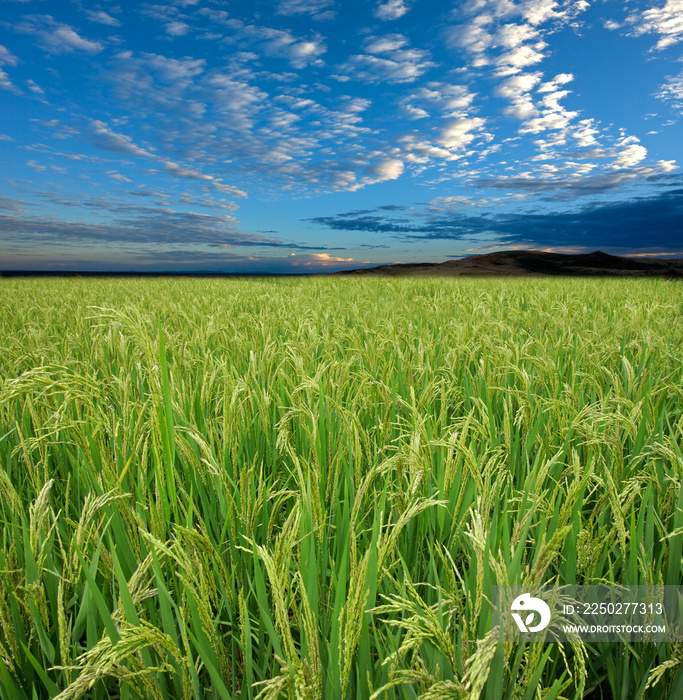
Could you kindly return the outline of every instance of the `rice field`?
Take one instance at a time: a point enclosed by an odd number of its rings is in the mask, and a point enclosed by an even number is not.
[[[0,280],[0,690],[2,699],[297,699],[674,700],[683,698],[683,644],[513,644],[500,642],[488,599],[492,584],[683,584],[683,287],[665,280],[551,279],[10,279]]]

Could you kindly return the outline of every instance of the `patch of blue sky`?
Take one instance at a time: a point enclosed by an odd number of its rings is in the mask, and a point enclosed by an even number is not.
[[[553,250],[602,250],[623,254],[683,255],[679,121],[683,107],[683,4],[678,0],[590,3],[584,0],[473,0],[466,2],[299,0],[248,3],[199,0],[129,3],[40,0],[3,0],[0,28],[0,268],[36,268],[264,271],[319,271],[398,261],[442,260],[456,255],[513,247]]]

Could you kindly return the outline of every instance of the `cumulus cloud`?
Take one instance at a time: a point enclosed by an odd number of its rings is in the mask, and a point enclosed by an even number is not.
[[[154,158],[153,154],[149,151],[136,145],[130,137],[113,131],[106,123],[99,120],[92,120],[91,127],[83,136],[88,142],[97,147],[117,154],[149,157]]]
[[[538,89],[539,92],[555,92],[561,86],[574,80],[574,75],[570,73],[562,73],[557,75],[551,80],[542,84]]]
[[[538,29],[527,24],[519,24],[511,23],[502,25],[497,31],[495,37],[491,43],[495,45],[510,49],[516,48],[525,42],[535,39],[538,35]]]
[[[495,93],[499,96],[511,99],[515,99],[524,94],[530,92],[540,81],[542,75],[538,72],[533,73],[526,73],[514,76],[507,79],[496,88]]]
[[[682,40],[683,36],[683,0],[667,0],[664,4],[658,7],[653,7],[646,10],[633,12],[627,17],[626,24],[630,26],[633,34],[637,36],[648,34],[659,34],[659,38],[653,49],[662,50]],[[611,28],[617,28],[621,25],[607,27]]]
[[[538,111],[530,92],[540,81],[542,75],[538,72],[533,73],[522,73],[508,78],[495,89],[494,94],[508,100],[511,104],[503,111],[507,115],[520,120],[525,120],[533,116],[537,115]]]
[[[8,90],[17,94],[22,94],[20,89],[15,86],[12,82],[8,74],[2,69],[0,69],[0,89]]]
[[[226,24],[235,34],[223,40],[241,47],[248,47],[267,57],[274,58],[283,58],[289,61],[293,68],[302,69],[311,64],[318,65],[321,57],[327,50],[322,36],[315,34],[307,38],[295,36],[289,29],[280,29],[258,25],[246,24],[238,20],[227,20]]]
[[[403,0],[386,0],[388,1],[378,4],[373,11],[374,16],[381,20],[388,21],[395,20],[403,16],[410,11],[410,6]]]
[[[494,37],[489,31],[486,25],[490,23],[490,17],[483,15],[464,25],[458,25],[451,27],[448,31],[447,38],[450,45],[459,47],[474,54],[481,54],[496,43]],[[480,65],[480,60],[475,59],[475,65]]]
[[[288,16],[304,14],[317,15],[327,8],[334,4],[334,0],[281,0],[277,7],[277,13],[283,15]]]
[[[429,53],[423,50],[406,48],[408,42],[406,38],[398,34],[394,34],[381,37],[371,37],[366,40],[364,47],[367,53],[363,54],[352,55],[347,61],[340,66],[340,73],[345,76],[372,83],[377,82],[401,83],[412,82],[422,75],[435,64],[431,62]]]
[[[17,57],[12,54],[6,47],[0,45],[0,65],[6,65],[15,66],[19,63]]]
[[[397,179],[404,172],[404,165],[402,161],[395,158],[388,158],[379,161],[368,167],[366,171],[370,176],[374,176],[373,182],[380,182]]]
[[[406,154],[405,158],[408,162],[420,164],[425,164],[433,160],[455,161],[462,157],[462,153],[455,153],[447,148],[437,145],[420,135],[414,134],[409,134],[399,137],[398,144],[402,151]]]
[[[571,21],[590,5],[583,0],[561,4],[554,0],[528,0],[516,3],[509,0],[477,0],[476,2],[463,4],[455,13],[463,21],[450,27],[447,31],[447,40],[450,45],[470,55],[471,66],[475,68],[492,65],[497,75],[512,75],[541,62],[545,56],[546,42],[542,40],[548,29],[541,28],[543,24],[549,24],[551,28]]]
[[[87,17],[90,21],[106,25],[113,26],[120,26],[120,22],[118,20],[107,13],[101,10],[87,10],[86,8],[85,12]]]
[[[4,46],[0,45],[0,66],[7,65],[12,66],[16,66],[19,60]],[[23,92],[13,84],[8,74],[0,67],[0,89],[4,89],[19,94]]]
[[[27,87],[31,92],[40,97],[44,97],[45,93],[41,87],[34,81],[29,79],[25,81]]]
[[[401,104],[412,118],[419,118],[426,117],[433,113],[437,113],[445,117],[453,117],[466,116],[468,110],[472,105],[476,96],[464,85],[453,84],[431,81],[401,99]]]
[[[541,83],[542,74],[538,71],[533,73],[520,73],[513,75],[498,85],[495,91],[496,96],[509,100],[509,105],[503,109],[503,113],[522,122],[518,133],[525,134],[537,134],[547,131],[560,131],[561,135],[554,139],[553,145],[564,143],[573,126],[573,121],[580,113],[568,110],[560,103],[570,92],[559,88],[572,80],[574,75],[567,73],[558,74],[551,80]],[[591,120],[584,120],[581,126],[574,131],[575,137],[587,146],[596,143],[594,136],[598,131]],[[550,157],[547,141],[540,141],[542,154],[537,156],[536,160]],[[540,96],[533,94],[534,88]]]
[[[25,18],[14,26],[15,31],[36,36],[39,44],[46,52],[54,54],[64,54],[80,51],[91,54],[100,53],[104,47],[102,43],[84,38],[77,33],[75,29],[68,25],[58,22],[48,15],[34,15]]]
[[[617,143],[618,154],[612,164],[613,169],[631,168],[641,162],[647,156],[647,152],[646,148],[639,144],[639,140],[633,136],[621,138]]]
[[[584,119],[579,122],[578,125],[573,128],[572,135],[577,142],[579,147],[588,148],[598,145],[597,139],[595,138],[600,132],[595,123],[595,119]]]
[[[683,109],[683,71],[675,76],[669,76],[666,82],[661,85],[655,94],[657,98],[672,105],[675,109]]]
[[[136,54],[121,51],[113,63],[107,77],[115,85],[119,99],[143,119],[153,115],[151,131],[172,163],[183,163],[182,169],[161,166],[166,172],[177,175],[191,168],[202,174],[239,171],[250,177],[261,172],[260,186],[276,178],[285,183],[335,189],[356,188],[378,178],[363,172],[376,158],[372,149],[360,141],[369,130],[363,124],[363,112],[373,104],[366,98],[333,96],[334,109],[302,96],[303,90],[298,87],[286,87],[278,94],[271,95],[263,91],[251,72],[240,67],[207,69],[204,60],[188,58],[172,59],[154,54]],[[224,185],[212,179],[211,186],[218,189]],[[321,144],[326,141],[331,145],[324,151]]]
[[[508,52],[504,53],[495,60],[496,74],[503,76],[518,73],[525,68],[539,63],[543,60],[544,56],[541,50],[548,45],[543,42],[538,42],[533,45],[521,45]]]
[[[478,137],[483,135],[483,127],[485,123],[485,119],[478,117],[473,117],[467,118],[464,117],[449,121],[442,127],[441,132],[440,143],[451,152],[455,152],[463,150],[473,141]]]
[[[213,175],[204,173],[195,168],[182,165],[139,146],[128,136],[114,131],[105,123],[99,120],[93,120],[90,124],[90,128],[82,135],[85,140],[97,147],[119,155],[136,156],[150,159],[159,164],[164,171],[174,177],[201,181],[208,183],[217,190],[236,196],[246,197],[247,193],[241,189],[224,183],[222,179]],[[111,176],[114,171],[105,173]],[[114,177],[114,179],[121,179],[121,177]],[[126,181],[131,182],[126,177]]]
[[[116,57],[117,65],[121,68],[121,72],[134,71],[133,80],[144,78],[143,71],[154,74],[161,82],[178,87],[185,87],[197,76],[204,72],[207,62],[203,59],[196,59],[187,57],[178,59],[150,53],[142,53],[136,56],[130,51],[120,52]]]
[[[105,171],[105,174],[112,179],[121,182],[126,182],[130,183],[133,181],[128,178],[124,176],[116,171]]]
[[[175,20],[165,24],[165,30],[168,35],[173,37],[182,36],[186,35],[191,29],[189,25],[181,21]]]

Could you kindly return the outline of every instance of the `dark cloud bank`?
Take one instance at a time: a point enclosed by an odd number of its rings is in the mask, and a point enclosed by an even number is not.
[[[496,245],[577,246],[595,248],[641,249],[645,247],[679,251],[683,246],[683,189],[674,189],[657,195],[613,203],[590,204],[572,211],[540,213],[502,213],[495,215],[471,215],[459,212],[452,212],[436,214],[427,212],[418,218],[393,217],[377,212],[352,212],[329,217],[316,217],[310,221],[338,231],[360,231],[392,234],[404,240],[470,240],[474,237],[496,238]]]

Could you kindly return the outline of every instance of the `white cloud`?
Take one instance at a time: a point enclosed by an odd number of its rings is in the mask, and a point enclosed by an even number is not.
[[[349,58],[340,68],[344,75],[340,76],[342,79],[350,77],[370,83],[377,83],[381,82],[396,83],[412,82],[422,75],[432,64],[428,62],[405,60],[395,60],[369,55],[354,55]]]
[[[526,94],[523,94],[513,99],[511,104],[502,111],[505,115],[516,119],[522,121],[529,119],[537,115],[538,111],[531,96]]]
[[[130,155],[148,157],[155,157],[149,151],[138,146],[134,143],[130,137],[115,132],[110,129],[107,124],[99,120],[93,120],[91,123],[91,130],[84,135],[87,141],[99,148],[112,152],[124,155]]]
[[[206,85],[212,89],[211,98],[216,109],[220,112],[241,112],[245,119],[252,108],[256,108],[268,100],[268,95],[257,87],[237,79],[233,76],[221,74],[214,74],[207,78]]]
[[[50,15],[33,15],[14,25],[15,31],[36,36],[41,47],[48,53],[57,54],[71,53],[77,51],[81,51],[92,54],[98,53],[103,50],[104,45],[96,41],[92,41],[82,37],[70,26],[56,21]]]
[[[168,35],[173,36],[183,36],[187,34],[190,30],[190,26],[184,22],[175,20],[165,24],[165,30]]]
[[[467,110],[471,107],[476,95],[463,85],[443,83],[432,81],[419,88],[402,99],[400,104],[412,119],[429,116],[430,113],[438,112],[444,117],[457,117],[466,116]],[[419,104],[429,107],[429,111],[414,105]]]
[[[277,8],[277,13],[283,15],[289,16],[303,14],[316,14],[328,7],[334,4],[334,0],[281,0]]]
[[[647,155],[647,149],[639,144],[639,140],[633,136],[620,138],[616,145],[619,150],[617,156],[611,165],[613,169],[630,168],[644,160]]]
[[[204,72],[207,62],[203,59],[184,58],[180,59],[171,58],[158,54],[142,53],[136,58],[131,51],[119,53],[116,57],[123,69],[132,69],[139,68],[147,70],[153,73],[163,82],[177,87],[187,85],[197,76]],[[137,74],[135,78],[141,78]]]
[[[214,176],[206,174],[194,168],[182,166],[172,161],[162,158],[158,158],[163,167],[164,171],[175,177],[186,179],[195,180],[210,183],[212,187],[222,192],[241,197],[247,197],[247,193],[243,190],[233,186],[223,183],[222,179]]]
[[[222,179],[213,175],[206,174],[195,168],[181,165],[165,157],[159,155],[139,146],[128,136],[114,131],[104,122],[97,120],[93,120],[90,125],[91,129],[82,136],[93,145],[104,150],[126,156],[136,156],[150,159],[160,164],[163,170],[174,177],[202,181],[223,192],[238,196],[248,196],[244,190],[223,183]],[[117,171],[104,171],[113,179],[131,182],[123,176],[118,176]]]
[[[10,79],[8,74],[0,67],[0,89],[8,90],[16,94],[23,94],[21,90],[14,85]],[[0,66],[7,65],[12,66],[16,66],[18,62],[17,57],[12,54],[6,47],[0,45]]]
[[[569,73],[562,73],[557,75],[550,81],[543,83],[538,89],[539,92],[553,92],[557,90],[559,86],[563,85],[574,80],[573,74]]]
[[[318,64],[320,57],[327,51],[323,38],[317,34],[307,39],[294,36],[290,31],[255,25],[245,25],[236,20],[230,20],[229,24],[237,33],[235,40],[252,46],[266,56],[284,58],[296,69],[301,69],[311,64]]]
[[[401,136],[398,140],[399,146],[405,154],[405,160],[412,163],[425,164],[432,160],[438,160],[453,161],[460,158],[462,154],[455,154],[445,148],[438,146],[419,136],[414,134]]]
[[[374,16],[381,20],[388,21],[395,20],[403,16],[411,10],[404,0],[387,0],[387,1],[376,6],[373,12]]]
[[[368,174],[376,177],[375,182],[380,182],[399,178],[404,171],[404,165],[401,160],[394,158],[387,158],[369,166],[366,171]]]
[[[365,50],[372,54],[392,53],[397,51],[407,44],[407,39],[403,36],[399,34],[391,34],[377,38],[372,38],[365,43]]]
[[[404,104],[403,108],[408,118],[413,119],[420,119],[429,117],[429,113],[423,109],[414,106],[409,104]]]
[[[632,32],[637,36],[648,34],[658,34],[660,37],[653,49],[661,50],[683,40],[683,0],[666,0],[665,4],[659,7],[650,8],[641,12],[635,12],[628,16],[626,22],[633,27]]]
[[[470,23],[465,25],[458,25],[450,28],[448,32],[448,43],[476,54],[482,53],[490,47],[494,45],[494,36],[476,19]]]
[[[434,65],[429,59],[429,53],[422,50],[404,48],[408,42],[401,34],[392,34],[382,37],[369,37],[365,43],[366,54],[353,55],[344,63],[340,66],[341,76],[331,76],[340,79],[351,77],[367,82],[387,82],[398,83],[414,81]]]
[[[45,94],[41,87],[32,80],[28,78],[25,83],[29,90],[42,98]]]
[[[372,105],[372,101],[368,99],[358,97],[354,97],[349,100],[344,106],[344,111],[354,113],[361,112],[366,110]]]
[[[589,4],[583,0],[559,3],[555,0],[529,0],[518,2],[507,0],[476,0],[459,4],[452,14],[462,20],[460,24],[452,26],[447,32],[448,43],[470,54],[470,67],[477,68],[493,64],[498,75],[510,75],[540,62],[546,55],[542,52],[548,46],[543,40],[544,30],[541,25],[552,22],[551,29],[555,29],[559,23],[566,24],[587,8]]]
[[[482,129],[485,123],[485,119],[478,117],[473,117],[467,118],[463,117],[450,121],[442,128],[441,133],[440,143],[450,151],[459,151],[465,149],[473,140],[482,135]]]
[[[502,83],[496,88],[495,93],[499,96],[510,99],[514,99],[532,90],[540,81],[542,73],[536,72],[534,73],[525,73],[516,75],[509,78]]]
[[[495,61],[497,75],[511,75],[519,72],[524,68],[540,63],[544,59],[544,54],[540,51],[547,46],[544,42],[538,42],[532,46],[526,45],[521,45],[506,53],[501,55]]]
[[[666,82],[660,86],[655,95],[659,99],[672,104],[675,108],[679,109],[683,108],[683,71],[676,76],[669,76]]]
[[[503,110],[505,115],[521,120],[525,120],[537,115],[538,111],[529,92],[537,85],[541,78],[539,71],[534,73],[520,73],[509,78],[502,83],[496,88],[495,94],[508,100],[512,103]]]
[[[0,65],[6,65],[15,66],[19,63],[17,57],[12,54],[6,47],[0,45]]]
[[[556,9],[558,5],[557,0],[529,0],[521,5],[521,14],[530,24],[537,25],[542,23],[553,17],[562,16]]]
[[[578,112],[568,110],[559,102],[568,95],[569,91],[557,88],[573,79],[573,75],[567,73],[558,75],[552,80],[541,84],[537,89],[542,96],[540,100],[535,100],[532,91],[540,82],[542,74],[538,72],[533,73],[521,73],[511,76],[496,88],[495,95],[510,100],[510,105],[503,110],[505,115],[518,119],[523,122],[519,132],[523,134],[535,134],[550,130],[561,131],[563,134],[558,135],[552,145],[564,144],[566,140],[566,132],[574,118],[578,116]],[[548,150],[550,144],[547,140],[539,142],[540,155],[535,156],[535,160],[547,160],[555,154]],[[584,130],[581,137],[587,143],[591,142],[587,124],[584,124]]]
[[[678,167],[675,160],[665,161],[660,159],[656,164],[662,172],[670,172],[677,169]]]
[[[575,112],[569,112],[561,109],[557,111],[552,110],[544,112],[541,116],[534,117],[525,121],[520,130],[520,133],[530,133],[535,134],[547,130],[564,130],[568,128],[572,119],[579,113]]]
[[[122,175],[116,171],[105,171],[105,174],[109,176],[110,178],[120,182],[126,182],[130,183],[133,181],[128,178]]]
[[[599,129],[597,128],[593,119],[584,119],[579,122],[579,126],[574,128],[572,132],[573,138],[577,140],[579,147],[588,148],[598,145],[598,142],[595,137],[599,133]]]
[[[513,23],[504,25],[499,28],[493,41],[496,45],[511,49],[515,48],[527,41],[537,38],[538,30],[526,24],[515,24]]]
[[[217,10],[206,8],[202,8],[196,12],[199,15],[207,17],[211,22],[216,23],[226,23],[229,18],[229,13],[223,10]]]
[[[200,172],[194,169],[183,167],[174,162],[166,160],[167,161],[163,161],[163,167],[165,171],[177,177],[197,180],[206,181],[213,181],[213,177]]]
[[[95,10],[85,10],[87,17],[90,21],[106,25],[113,26],[120,26],[120,22],[116,19],[107,13],[101,10],[93,11]]]

